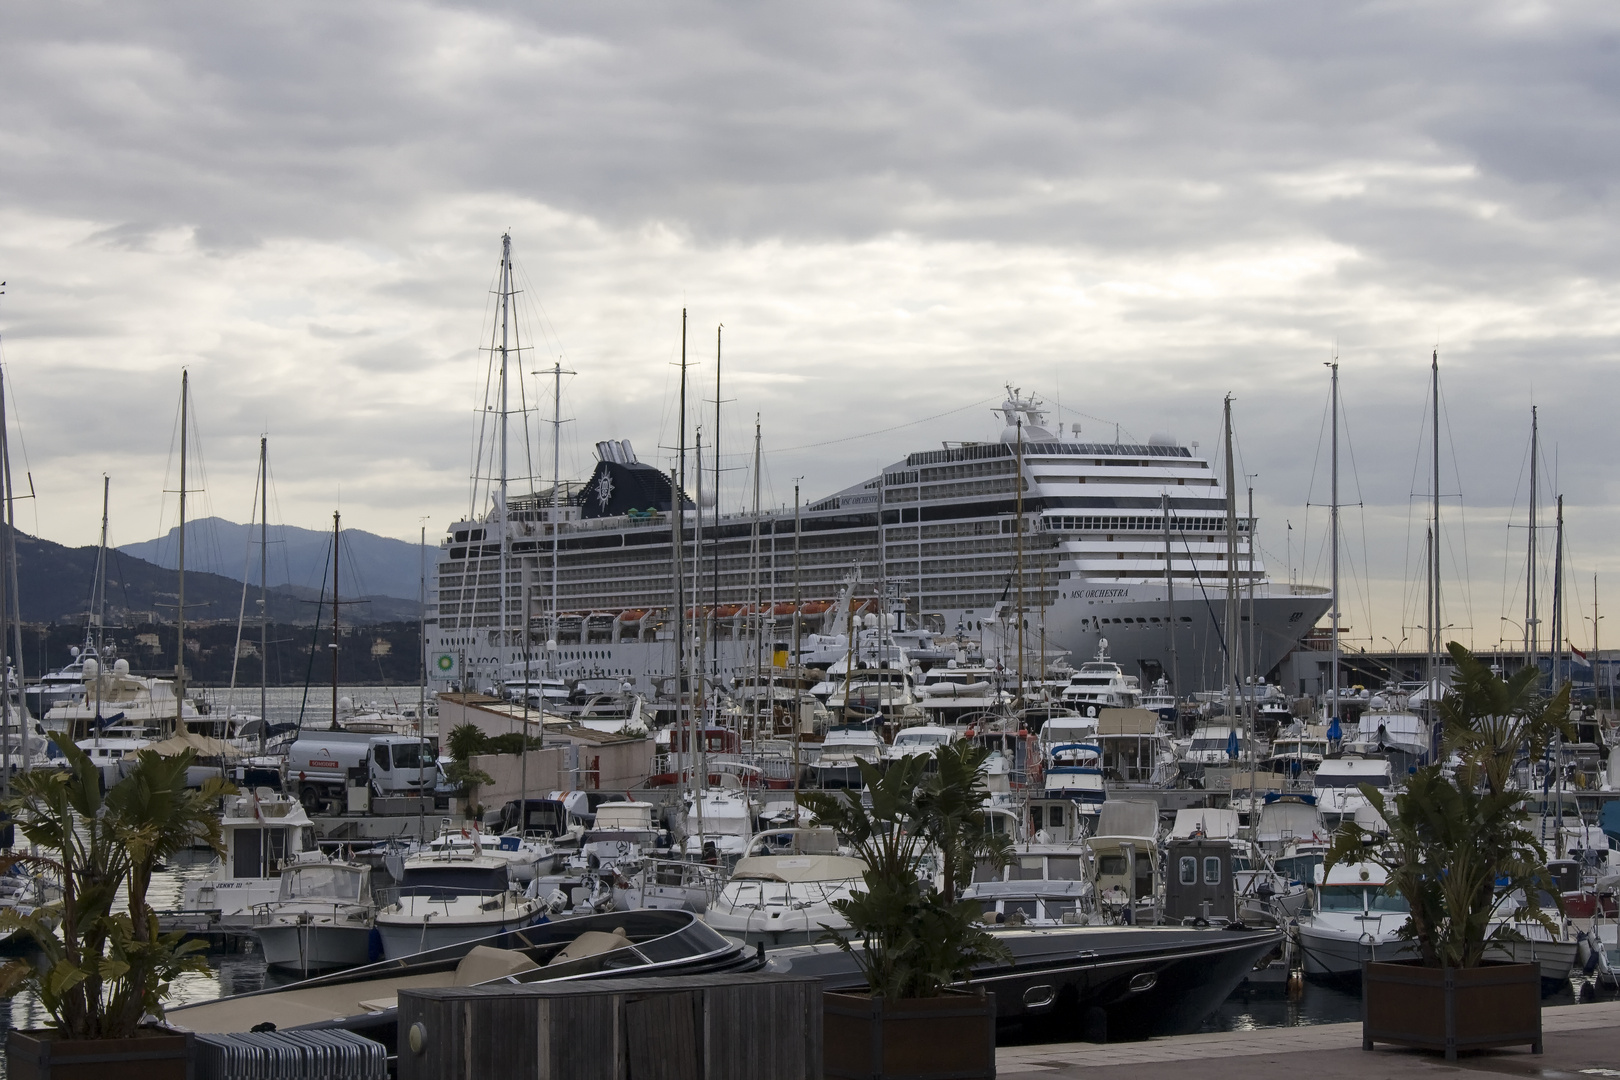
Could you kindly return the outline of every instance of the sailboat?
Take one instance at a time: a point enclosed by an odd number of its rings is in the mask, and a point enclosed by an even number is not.
[[[44,729],[73,738],[95,758],[112,781],[117,779],[117,762],[130,752],[185,729],[185,722],[201,715],[194,703],[184,698],[184,660],[185,648],[184,605],[186,474],[189,416],[189,374],[183,370],[180,410],[181,436],[180,444],[179,553],[177,619],[178,650],[174,681],[132,675],[127,660],[117,659],[110,668],[92,658],[82,663],[83,696],[77,700],[57,703],[43,718]]]

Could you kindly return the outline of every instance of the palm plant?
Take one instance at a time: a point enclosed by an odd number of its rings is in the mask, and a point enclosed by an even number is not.
[[[69,742],[62,745],[68,768],[20,773],[7,809],[28,841],[49,854],[8,856],[6,865],[24,864],[58,877],[63,890],[60,901],[30,914],[0,912],[0,927],[18,928],[30,937],[43,957],[38,965],[18,958],[0,968],[0,996],[9,997],[24,989],[34,989],[63,1037],[70,1039],[110,1039],[132,1037],[146,1015],[160,1016],[169,981],[184,971],[206,971],[201,942],[185,942],[181,933],[162,934],[146,898],[154,866],[200,840],[220,853],[224,850],[217,808],[220,796],[236,789],[221,779],[209,779],[199,791],[186,788],[186,773],[195,755],[190,749],[172,758],[142,750],[127,775],[103,795],[100,770],[85,752]],[[126,903],[118,905],[119,889],[126,889]],[[59,915],[60,936],[51,930]]]
[[[1493,943],[1519,937],[1506,923],[1490,930],[1505,896],[1519,890],[1525,898],[1522,916],[1555,930],[1539,904],[1538,893],[1549,884],[1543,849],[1528,823],[1523,794],[1510,783],[1514,762],[1522,752],[1539,757],[1554,736],[1568,729],[1568,684],[1546,701],[1534,692],[1539,672],[1531,667],[1504,681],[1458,643],[1450,644],[1458,675],[1440,710],[1444,728],[1443,746],[1462,759],[1454,779],[1437,763],[1415,770],[1394,798],[1365,784],[1361,790],[1389,827],[1387,840],[1350,821],[1336,834],[1326,858],[1327,868],[1342,862],[1369,862],[1386,870],[1389,886],[1407,901],[1411,915],[1400,936],[1416,943],[1422,963],[1430,967],[1476,967]]]
[[[956,883],[969,875],[976,857],[1005,860],[1005,844],[987,840],[983,808],[987,793],[977,771],[985,756],[982,750],[945,746],[930,756],[904,756],[882,772],[866,761],[858,761],[870,807],[858,791],[803,793],[800,800],[815,813],[818,823],[837,829],[866,864],[862,889],[832,905],[850,924],[850,935],[829,933],[823,937],[853,957],[873,994],[898,999],[937,996],[981,963],[1008,956],[1004,946],[981,927],[974,906],[955,899]],[[940,851],[947,889],[936,889],[918,878],[923,855],[931,845]]]

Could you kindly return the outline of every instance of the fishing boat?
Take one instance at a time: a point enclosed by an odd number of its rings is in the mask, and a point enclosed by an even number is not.
[[[259,939],[267,966],[308,973],[362,965],[371,961],[370,941],[375,909],[370,892],[370,867],[352,861],[305,862],[288,868],[282,875],[278,899],[255,908],[254,933]]]

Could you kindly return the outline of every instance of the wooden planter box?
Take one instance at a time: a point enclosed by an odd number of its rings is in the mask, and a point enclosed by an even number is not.
[[[11,1030],[8,1035],[6,1049],[8,1080],[185,1080],[192,1080],[192,1034],[145,1029],[136,1038],[101,1040],[66,1040],[49,1030]]]
[[[985,1080],[995,1077],[996,997],[981,990],[971,993],[954,991],[937,998],[890,1000],[865,994],[828,992],[823,995],[824,1072],[828,1080]]]
[[[1536,1055],[1542,1052],[1540,965],[1493,963],[1470,969],[1428,968],[1416,963],[1364,963],[1362,984],[1363,1046],[1370,1051],[1377,1042],[1444,1051],[1447,1060],[1455,1060],[1459,1051],[1529,1044]]]

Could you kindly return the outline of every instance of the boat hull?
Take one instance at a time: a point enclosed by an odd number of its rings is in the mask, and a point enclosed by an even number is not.
[[[1368,942],[1343,934],[1322,931],[1301,924],[1299,935],[1304,972],[1307,976],[1330,980],[1360,981],[1363,961],[1389,962],[1416,959],[1416,948],[1411,942],[1391,937],[1383,938]]]
[[[381,938],[384,958],[395,960],[425,952],[457,948],[469,949],[477,942],[488,937],[521,928],[535,921],[538,916],[536,911],[514,910],[506,916],[468,921],[437,919],[431,916],[377,916],[376,928]]]
[[[370,927],[366,925],[336,926],[305,922],[290,922],[256,928],[266,964],[279,969],[303,972],[317,972],[359,966],[371,962]]]
[[[1056,926],[993,931],[1012,953],[1013,963],[977,968],[965,984],[996,993],[998,1030],[1046,1039],[1140,1038],[1193,1032],[1244,979],[1259,959],[1278,946],[1281,931],[1224,928]],[[820,976],[829,990],[860,989],[865,983],[851,957],[832,945],[820,944],[779,950],[769,955],[767,971]]]

